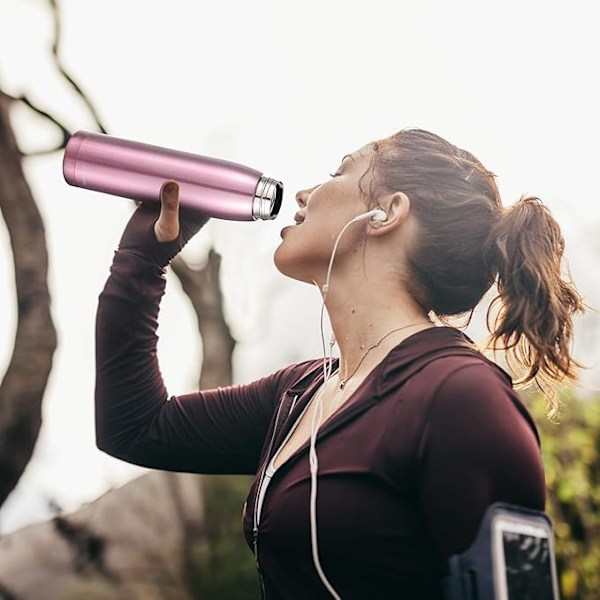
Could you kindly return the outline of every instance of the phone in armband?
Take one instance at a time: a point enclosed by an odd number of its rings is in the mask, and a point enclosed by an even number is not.
[[[546,513],[510,504],[497,502],[491,505],[486,511],[473,544],[464,552],[450,557],[448,564],[448,574],[443,581],[446,600],[560,600],[554,550],[554,532],[552,522]]]

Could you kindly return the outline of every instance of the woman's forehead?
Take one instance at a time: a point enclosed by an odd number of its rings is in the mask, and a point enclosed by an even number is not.
[[[376,146],[377,142],[370,142],[355,150],[351,153],[344,156],[344,159],[347,158],[357,161],[361,159],[370,159],[375,151]]]

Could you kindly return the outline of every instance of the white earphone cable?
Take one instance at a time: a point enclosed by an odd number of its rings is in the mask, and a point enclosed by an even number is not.
[[[324,316],[326,296],[328,294],[333,263],[340,239],[350,225],[366,218],[379,216],[381,220],[385,219],[385,212],[376,210],[355,217],[342,228],[335,241],[330,258],[325,282],[321,288],[322,300],[320,319],[320,328],[323,351],[323,372],[324,378],[323,385],[316,399],[311,421],[311,431],[309,451],[309,459],[311,479],[310,502],[311,547],[314,566],[323,584],[335,600],[341,600],[340,596],[329,581],[322,567],[319,556],[317,530],[317,514],[316,510],[317,490],[318,460],[316,448],[316,439],[323,413],[322,399],[325,391],[325,387],[332,374],[332,355],[335,339],[332,335],[329,351],[329,358],[327,355],[324,332]]]

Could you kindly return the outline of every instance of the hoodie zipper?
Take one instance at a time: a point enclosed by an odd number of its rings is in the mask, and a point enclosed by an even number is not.
[[[258,554],[258,536],[259,532],[258,511],[259,500],[266,472],[272,452],[274,441],[281,412],[284,402],[285,397],[279,404],[274,425],[265,460],[262,467],[258,484],[256,487],[253,514],[253,544],[256,566],[258,573],[261,586],[262,597],[266,599],[266,592],[263,578],[259,563]],[[294,396],[292,404],[288,414],[290,414],[296,402],[298,396]]]

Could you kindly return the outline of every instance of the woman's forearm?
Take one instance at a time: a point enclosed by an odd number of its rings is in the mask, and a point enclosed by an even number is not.
[[[98,447],[110,454],[120,456],[138,439],[143,436],[168,396],[158,365],[156,333],[160,299],[164,293],[166,283],[164,270],[127,251],[116,251],[111,269],[111,273],[99,298],[96,322],[96,430]]]

